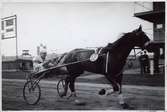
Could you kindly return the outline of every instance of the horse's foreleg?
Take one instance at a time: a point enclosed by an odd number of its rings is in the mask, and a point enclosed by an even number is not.
[[[119,93],[118,96],[119,103],[123,109],[130,109],[132,107],[128,107],[130,106],[124,101],[124,97],[122,93]]]
[[[115,81],[115,84],[112,84],[112,88],[108,89],[107,90],[106,95],[109,96],[107,95],[117,94],[121,93],[121,86],[117,83]]]
[[[122,78],[123,74],[120,74],[117,80],[118,84],[117,82],[119,88],[118,99],[119,103],[122,107],[124,109],[128,109],[129,107],[129,105],[125,102],[124,97],[124,95],[122,93]]]
[[[122,83],[118,82],[117,85],[119,90],[117,94],[118,94],[118,100],[120,105],[124,104],[125,103],[124,98],[122,92],[122,86],[120,84]]]
[[[112,84],[112,88],[108,89],[107,90],[106,95],[117,94],[121,93],[121,84],[119,82],[121,81],[117,82],[119,81],[109,75],[106,75],[106,77],[111,84]],[[104,94],[106,93],[104,92],[103,92]],[[104,90],[103,89],[103,91],[104,91]]]
[[[123,109],[126,109],[129,108],[129,107],[127,103],[125,103],[124,95],[122,94],[122,87],[119,82],[118,83],[116,83],[117,87],[115,87],[115,89],[113,89],[113,91],[112,94],[114,94],[117,95],[117,98],[118,98],[118,102],[121,106]],[[113,88],[114,88],[114,87]]]
[[[112,94],[116,94],[118,97],[117,96],[118,100],[118,103],[123,107],[121,108],[125,109],[129,108],[128,104],[125,103],[123,94],[122,93],[122,78],[123,74],[121,74],[115,78],[114,77],[114,81],[113,78],[108,76],[107,79],[111,82],[113,89],[113,91],[109,93],[107,93],[108,95]]]

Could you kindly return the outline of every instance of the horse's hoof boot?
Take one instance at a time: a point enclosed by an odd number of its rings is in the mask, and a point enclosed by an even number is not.
[[[106,91],[105,89],[101,89],[98,94],[101,95],[105,95]]]
[[[121,108],[125,109],[129,109],[129,105],[125,103],[120,105],[123,107]]]

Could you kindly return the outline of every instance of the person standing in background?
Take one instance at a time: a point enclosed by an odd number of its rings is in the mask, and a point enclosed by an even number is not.
[[[141,74],[148,73],[150,73],[149,58],[146,51],[144,51],[144,55],[142,51],[141,54],[139,58],[140,66],[141,70]]]
[[[144,63],[143,56],[143,52],[141,52],[139,57],[140,67],[140,73],[143,74],[144,74]]]
[[[149,59],[149,58],[147,54],[146,50],[144,50],[143,60],[144,62],[143,61],[144,66],[143,64],[144,68],[144,73],[150,73],[150,68],[149,64],[150,66]]]

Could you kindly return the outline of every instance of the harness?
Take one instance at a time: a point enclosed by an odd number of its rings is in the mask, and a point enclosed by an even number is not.
[[[90,61],[93,62],[97,60],[99,56],[103,56],[101,55],[100,54],[103,49],[103,48],[104,47],[100,48],[99,52],[96,48],[95,53],[93,53],[90,57]],[[105,63],[106,61],[105,66],[105,72],[107,75],[108,71],[108,66],[109,62],[108,64],[109,60],[109,50],[106,55],[106,59]]]
[[[90,57],[90,61],[94,62],[95,61],[99,58],[98,57],[105,55],[106,55],[105,66],[105,72],[107,75],[108,71],[109,58],[110,52],[109,51],[105,54],[100,55],[100,54],[104,47],[100,48],[100,50],[96,49],[95,48],[95,53],[93,53]],[[143,51],[140,51],[136,53],[134,48],[134,52],[135,54],[134,55],[136,60],[136,55],[140,53],[141,52]],[[117,77],[123,72],[123,68],[120,72],[115,75]]]
[[[106,60],[105,71],[106,75],[108,72],[108,64],[109,58],[108,60],[109,56],[109,51],[108,51],[106,56]]]

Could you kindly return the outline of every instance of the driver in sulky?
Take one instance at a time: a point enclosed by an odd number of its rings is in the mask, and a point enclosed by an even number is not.
[[[48,58],[47,54],[47,50],[45,49],[41,49],[39,55],[34,58],[33,60],[33,64],[34,72],[38,72],[46,69],[54,66],[54,65],[52,60]]]

